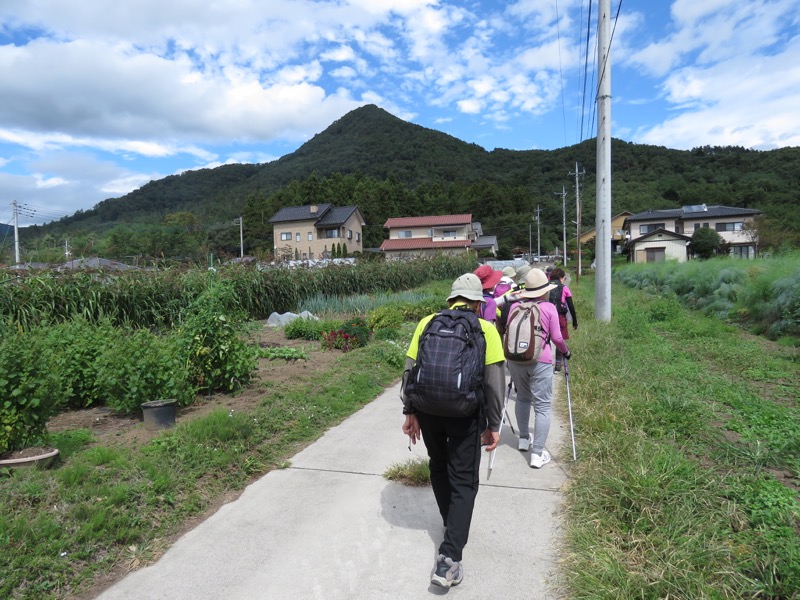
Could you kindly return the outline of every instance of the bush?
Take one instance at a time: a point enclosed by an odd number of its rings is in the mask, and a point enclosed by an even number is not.
[[[97,361],[119,335],[108,320],[101,320],[98,324],[93,324],[83,317],[77,317],[73,320],[52,327],[39,329],[44,335],[45,353],[49,356],[62,390],[64,404],[71,408],[84,408],[105,403],[105,398],[98,387],[97,376]]]
[[[365,320],[361,317],[356,317],[344,322],[339,329],[326,332],[323,335],[323,347],[327,349],[341,349],[346,352],[353,349],[367,345],[372,333]]]
[[[116,329],[117,334],[104,353],[98,357],[96,375],[98,392],[104,397],[107,405],[122,412],[134,413],[140,410],[141,404],[154,400],[175,399],[182,405],[190,404],[194,397],[194,389],[190,382],[186,362],[180,358],[180,340],[174,337],[160,337],[144,330],[138,330],[128,334]]]
[[[58,382],[43,350],[41,338],[17,333],[6,334],[0,343],[0,454],[21,449],[32,443],[36,443],[45,433],[47,420],[58,410],[60,399]]]
[[[296,318],[284,328],[284,333],[287,339],[300,339],[312,341],[319,341],[325,331],[338,328],[340,322],[328,321],[322,321],[312,318]]]
[[[258,352],[247,345],[241,336],[246,315],[236,308],[235,295],[232,287],[224,284],[217,284],[201,294],[190,307],[180,332],[181,355],[188,365],[189,381],[196,389],[235,391],[248,381],[256,367]]]
[[[390,304],[382,306],[376,308],[369,313],[367,318],[370,327],[376,331],[384,329],[396,329],[406,320],[403,307],[397,304]]]

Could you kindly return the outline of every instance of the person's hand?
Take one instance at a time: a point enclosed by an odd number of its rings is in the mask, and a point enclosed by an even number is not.
[[[482,445],[485,445],[485,452],[491,452],[496,448],[499,441],[500,436],[499,432],[492,432],[487,428],[482,435],[481,438]]]
[[[411,444],[416,444],[416,441],[420,439],[420,428],[418,420],[415,414],[408,414],[402,427],[403,433],[408,436]]]
[[[563,356],[564,360],[570,360],[572,356],[571,351],[567,351]]]
[[[577,323],[573,323],[573,330],[577,330],[578,326],[578,324]]]

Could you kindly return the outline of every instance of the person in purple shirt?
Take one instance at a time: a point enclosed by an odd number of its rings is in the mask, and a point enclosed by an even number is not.
[[[515,411],[519,433],[518,449],[524,452],[530,450],[530,467],[539,468],[550,462],[551,457],[545,447],[550,428],[552,409],[553,359],[550,343],[544,345],[539,360],[532,364],[523,364],[508,360],[506,362],[513,384],[517,392]],[[525,289],[514,295],[521,301],[535,301],[539,306],[544,339],[551,341],[567,361],[571,358],[571,354],[561,334],[558,313],[555,306],[548,301],[549,292],[556,287],[540,269],[532,268],[525,277]],[[535,416],[533,432],[531,434],[529,425],[531,405]],[[498,328],[502,332],[507,324],[501,321]],[[503,316],[507,317],[507,313],[503,310]]]
[[[494,324],[497,317],[497,305],[494,296],[494,291],[495,287],[503,276],[502,271],[496,270],[489,265],[482,265],[473,272],[480,279],[483,290],[484,301],[481,307],[480,317]]]

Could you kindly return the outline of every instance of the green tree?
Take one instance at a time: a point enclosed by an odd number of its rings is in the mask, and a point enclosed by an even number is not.
[[[707,227],[701,227],[693,233],[690,244],[692,252],[702,259],[710,258],[715,254],[722,244],[722,237],[714,230]]]

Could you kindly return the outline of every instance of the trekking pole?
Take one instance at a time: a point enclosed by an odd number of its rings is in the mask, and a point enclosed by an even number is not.
[[[577,461],[574,431],[573,418],[571,406],[571,398],[569,380],[568,361],[565,357],[563,360],[567,395],[571,437],[573,454],[573,460]]]
[[[503,410],[503,414],[501,417],[501,421],[498,433],[498,446],[499,444],[499,437],[502,433],[503,425],[507,416],[506,408],[509,400],[512,386],[511,381],[509,383],[505,397]],[[488,466],[487,481],[490,477],[492,472],[495,455],[497,447],[490,453],[490,456]],[[511,426],[513,432],[513,428],[509,418],[509,426]]]
[[[513,383],[512,381],[509,381],[508,387],[504,403],[503,412],[503,418],[508,422],[510,429],[511,427],[512,434],[516,435],[516,432],[514,428],[510,418],[507,410],[507,406],[509,401]]]

